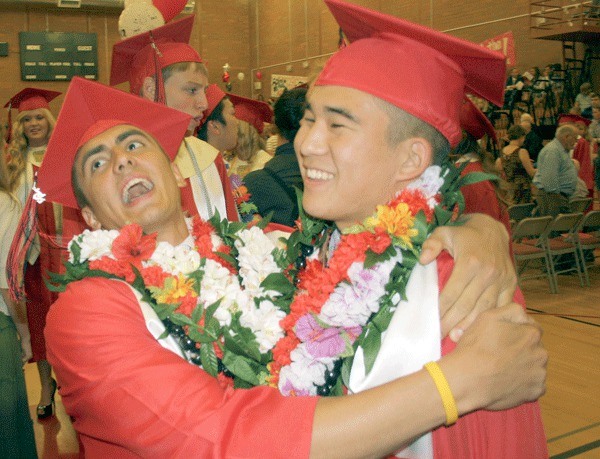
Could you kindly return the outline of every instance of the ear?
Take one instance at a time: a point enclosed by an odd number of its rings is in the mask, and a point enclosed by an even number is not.
[[[182,188],[186,186],[186,182],[178,166],[173,162],[170,163],[172,171],[176,179],[176,182],[179,188]]]
[[[91,208],[87,206],[86,206],[81,209],[81,212],[84,219],[88,226],[94,230],[96,230],[101,229],[101,225],[99,221],[97,220],[95,215]]]
[[[433,149],[429,141],[424,138],[417,137],[407,139],[399,143],[395,148],[395,153],[399,160],[396,175],[396,181],[405,185],[409,183],[417,178],[431,165],[433,157]]]
[[[153,77],[148,76],[144,80],[142,84],[141,95],[143,98],[154,101],[155,97],[156,85],[155,81]]]
[[[207,126],[208,132],[212,134],[213,135],[218,135],[220,132],[220,122],[213,120],[209,121]]]

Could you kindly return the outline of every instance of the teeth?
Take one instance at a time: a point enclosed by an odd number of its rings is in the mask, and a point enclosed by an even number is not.
[[[306,169],[306,174],[308,178],[315,180],[329,180],[333,179],[334,175],[327,172],[315,169]]]
[[[130,203],[131,200],[144,194],[153,189],[153,183],[145,179],[141,178],[136,178],[131,180],[123,190],[122,195],[122,201],[126,204]]]

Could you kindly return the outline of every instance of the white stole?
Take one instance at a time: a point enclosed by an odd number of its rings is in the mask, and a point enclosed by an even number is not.
[[[354,393],[378,386],[421,369],[426,362],[439,360],[441,353],[441,337],[439,307],[439,291],[437,271],[437,263],[433,262],[425,267],[417,263],[410,276],[406,290],[407,301],[400,301],[387,330],[383,333],[380,351],[371,372],[365,376],[363,350],[359,346],[355,356],[350,376],[349,390]],[[417,439],[403,450],[397,453],[398,458],[423,459],[433,458],[432,434],[428,433]]]
[[[142,295],[134,288],[131,285],[127,284],[131,289],[138,301],[147,328],[151,334],[159,343],[162,347],[169,350],[185,360],[187,360],[181,348],[178,343],[177,339],[169,334],[165,337],[160,339],[159,338],[166,330],[165,326],[151,306],[149,304],[142,300]]]
[[[227,217],[226,201],[222,182],[215,161],[219,151],[212,146],[192,136],[186,137],[179,149],[175,162],[184,178],[189,179],[195,204],[201,218],[206,221],[214,215],[216,209],[222,219]]]

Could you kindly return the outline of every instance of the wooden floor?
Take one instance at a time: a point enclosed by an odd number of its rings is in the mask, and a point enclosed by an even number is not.
[[[600,263],[590,273],[591,287],[581,287],[577,275],[560,275],[558,281],[560,293],[551,295],[546,280],[529,280],[523,287],[529,311],[544,328],[544,342],[549,354],[547,393],[541,400],[541,405],[551,458],[600,458]],[[41,422],[34,422],[38,450],[40,458],[78,458],[78,444],[77,439],[58,396],[57,418]],[[35,366],[30,364],[25,369],[32,415],[39,396],[39,382]]]

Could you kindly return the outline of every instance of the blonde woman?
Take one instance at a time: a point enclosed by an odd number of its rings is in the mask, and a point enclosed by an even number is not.
[[[37,419],[44,419],[54,415],[54,396],[57,385],[52,376],[52,369],[46,359],[45,341],[43,333],[47,311],[57,296],[46,288],[44,281],[48,272],[58,272],[62,270],[62,262],[66,253],[65,248],[72,236],[79,233],[86,227],[78,212],[47,202],[40,205],[26,208],[26,213],[22,218],[21,225],[33,218],[37,219],[38,236],[32,249],[24,253],[22,231],[17,231],[11,249],[14,253],[21,253],[21,260],[26,256],[29,263],[25,263],[24,291],[27,302],[27,317],[31,334],[32,361],[37,363],[41,386],[40,400],[37,409]],[[19,110],[16,119],[12,126],[11,139],[7,149],[8,157],[9,181],[17,199],[24,205],[32,189],[37,171],[41,164],[56,121],[49,109],[49,102],[61,93],[33,88],[26,88],[11,98],[7,106]],[[12,271],[16,273],[18,264],[12,267]]]
[[[31,358],[31,349],[30,336],[24,303],[14,301],[10,298],[6,273],[6,262],[10,245],[17,227],[22,209],[22,205],[13,193],[5,163],[5,157],[2,153],[0,157],[0,214],[2,218],[0,222],[0,391],[3,395],[0,400],[0,457],[36,457],[36,449],[31,418],[29,412],[24,376],[22,368],[23,363]]]
[[[230,176],[235,174],[242,178],[250,172],[263,168],[264,164],[273,157],[266,151],[265,141],[259,134],[255,127],[246,121],[240,120],[238,126],[238,139],[237,146],[227,156],[227,160],[229,165],[228,172]]]

